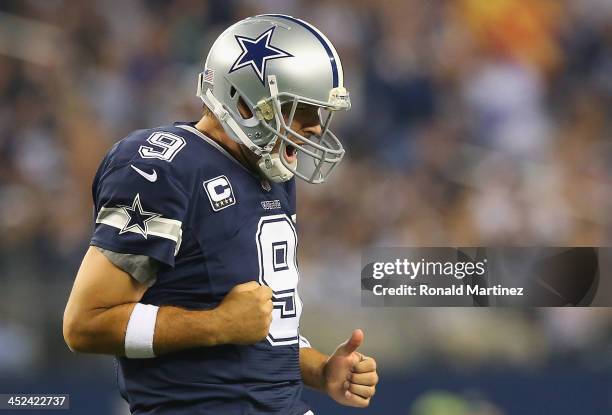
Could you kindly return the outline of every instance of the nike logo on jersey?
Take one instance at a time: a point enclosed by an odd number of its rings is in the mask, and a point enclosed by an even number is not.
[[[152,173],[148,173],[138,168],[133,165],[130,165],[135,171],[147,180],[151,182],[156,182],[157,178],[157,172],[153,169]]]

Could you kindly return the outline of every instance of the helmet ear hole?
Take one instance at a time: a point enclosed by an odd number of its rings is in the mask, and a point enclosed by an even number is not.
[[[239,97],[237,103],[237,109],[242,118],[246,120],[251,118],[253,117],[253,113],[252,112],[242,98],[243,97]]]
[[[232,99],[236,95],[236,91],[237,92],[235,87],[233,86],[231,86],[230,92],[230,96]]]

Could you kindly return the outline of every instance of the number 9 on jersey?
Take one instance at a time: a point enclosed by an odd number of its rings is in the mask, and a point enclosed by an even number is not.
[[[299,321],[302,307],[302,303],[297,290],[299,275],[297,267],[297,235],[294,225],[285,214],[265,216],[260,219],[256,236],[259,264],[259,282],[268,286],[273,290],[273,318],[267,338],[268,342],[274,346],[297,344],[299,337]]]

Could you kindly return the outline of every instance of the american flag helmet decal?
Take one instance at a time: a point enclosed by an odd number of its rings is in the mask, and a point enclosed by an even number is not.
[[[204,71],[204,82],[208,83],[212,85],[213,83],[214,74],[214,70],[207,68]]]

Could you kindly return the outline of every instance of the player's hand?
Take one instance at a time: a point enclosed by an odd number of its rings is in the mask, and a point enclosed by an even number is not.
[[[241,344],[245,345],[257,343],[267,336],[272,319],[272,290],[266,286],[262,286],[254,281],[237,285],[226,295],[220,305],[214,311],[218,324],[218,339],[217,344]]]
[[[326,391],[334,400],[343,405],[357,407],[367,407],[375,393],[378,380],[375,360],[356,351],[363,342],[365,333],[357,328],[346,342],[341,344],[327,362],[324,369]]]

